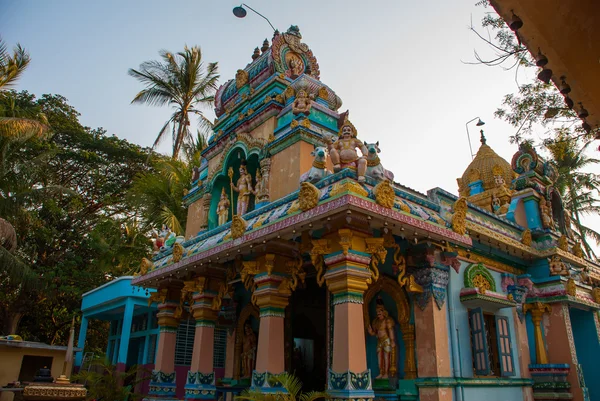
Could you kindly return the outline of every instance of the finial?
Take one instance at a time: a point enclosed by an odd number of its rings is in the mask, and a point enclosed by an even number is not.
[[[480,130],[481,138],[480,136],[480,141],[482,145],[485,145],[486,143],[486,139],[484,135],[484,131],[482,130]]]
[[[263,53],[267,51],[269,47],[269,42],[265,37],[265,39],[261,48],[261,52]]]
[[[252,56],[252,59],[255,60],[259,57],[260,57],[260,51],[258,47],[257,46],[254,50],[254,52]]]
[[[274,32],[273,37],[274,40],[278,35],[279,37],[280,33],[278,29],[277,28]]]

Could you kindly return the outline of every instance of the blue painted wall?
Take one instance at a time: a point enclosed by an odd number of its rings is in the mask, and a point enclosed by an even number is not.
[[[453,297],[454,314],[458,333],[458,349],[460,349],[460,365],[456,370],[460,377],[470,378],[474,377],[472,357],[470,329],[468,315],[468,308],[463,305],[460,301],[460,291],[464,286],[464,271],[470,265],[462,261],[458,275],[452,268],[450,271],[450,280],[448,288],[448,297]],[[479,401],[483,399],[489,401],[519,400],[523,398],[522,387],[504,387],[463,387],[464,401]],[[519,356],[517,352],[515,336],[515,323],[514,319],[513,308],[506,308],[498,311],[495,315],[505,316],[508,318],[514,362],[515,374],[512,378],[521,378],[519,362]],[[496,282],[497,291],[501,293],[501,274],[490,269],[490,272]],[[450,345],[454,347],[455,343]]]
[[[581,366],[583,372],[585,384],[587,386],[591,400],[600,400],[600,367],[597,362],[600,361],[600,344],[593,314],[596,312],[582,310],[573,308],[570,308],[570,313],[571,323],[578,361]]]

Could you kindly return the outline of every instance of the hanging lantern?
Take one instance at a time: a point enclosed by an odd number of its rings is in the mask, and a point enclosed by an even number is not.
[[[565,76],[561,76],[561,84],[559,88],[561,94],[566,95],[571,92],[571,88],[570,85],[567,84],[565,80],[566,77]]]
[[[515,14],[513,10],[511,10],[512,14],[512,15],[508,23],[509,28],[513,31],[517,31],[519,29],[523,26],[523,21]]]
[[[552,70],[544,68],[538,75],[537,78],[547,84],[548,84],[552,76]]]
[[[568,96],[565,96],[564,101],[565,99],[565,103],[569,109],[573,109],[574,105],[574,103],[572,99]]]
[[[544,67],[548,62],[548,60],[546,56],[542,54],[540,49],[538,47],[538,53],[536,57],[536,65],[539,67]]]
[[[579,101],[580,109],[578,113],[578,117],[582,119],[584,119],[588,117],[589,115],[588,111],[584,108],[582,103],[580,102]]]

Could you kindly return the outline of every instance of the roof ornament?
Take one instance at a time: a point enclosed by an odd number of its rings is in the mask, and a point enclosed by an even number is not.
[[[481,138],[480,136],[480,141],[482,145],[486,145],[486,137],[485,139],[484,131],[482,130],[480,130]]]
[[[268,50],[270,45],[268,39],[265,38],[265,39],[261,48],[261,52],[264,53]]]

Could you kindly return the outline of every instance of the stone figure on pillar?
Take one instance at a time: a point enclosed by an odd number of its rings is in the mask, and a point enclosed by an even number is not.
[[[390,316],[383,303],[383,300],[379,297],[376,302],[376,317],[368,328],[368,333],[373,336],[377,336],[377,345],[376,350],[379,368],[379,375],[375,378],[389,378],[391,363],[395,363],[397,350],[395,336],[395,324],[394,319]]]
[[[244,334],[242,351],[241,358],[242,378],[250,378],[254,369],[256,360],[257,342],[257,338],[249,322],[246,322],[244,326]]]
[[[246,160],[242,160],[241,165],[239,170],[240,176],[237,182],[237,185],[234,185],[231,181],[231,186],[233,190],[239,193],[237,204],[237,216],[243,216],[247,211],[248,207],[250,203],[250,195],[253,194],[252,181],[252,177],[247,171],[247,164]]]
[[[364,156],[369,152],[366,147],[361,141],[357,139],[357,132],[354,126],[347,118],[347,113],[345,113],[343,122],[339,130],[338,135],[339,139],[333,143],[328,136],[328,146],[335,173],[346,167],[351,167],[356,169],[359,181],[365,181],[365,175],[367,167],[367,161]],[[356,150],[357,148],[361,150],[363,156],[359,156]]]
[[[228,220],[228,216],[230,205],[231,205],[224,188],[223,188],[221,193],[220,200],[217,207],[218,221],[218,225],[224,225]]]

